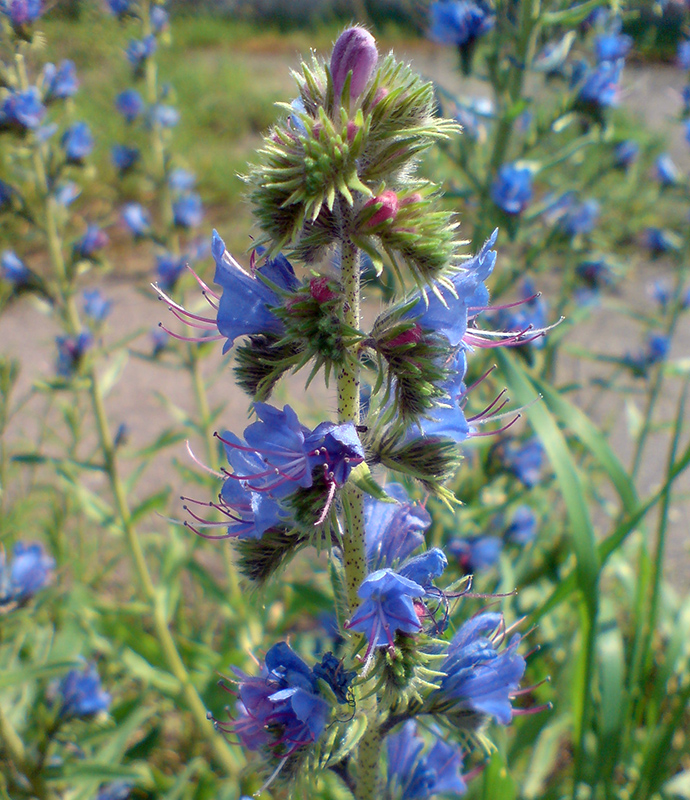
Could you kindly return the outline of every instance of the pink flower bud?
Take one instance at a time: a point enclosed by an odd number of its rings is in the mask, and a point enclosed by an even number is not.
[[[415,203],[422,202],[423,198],[421,194],[416,192],[404,198],[400,201],[400,205],[404,206]]]
[[[351,98],[355,99],[362,93],[371,76],[378,59],[378,53],[374,37],[363,28],[353,27],[343,32],[335,43],[331,59],[330,66],[336,101],[340,98],[348,73],[352,70],[352,77],[350,87]]]
[[[402,347],[408,344],[416,344],[420,342],[423,336],[423,332],[418,323],[415,323],[413,327],[390,340],[387,344],[387,348],[395,348]]]
[[[375,212],[366,225],[372,227],[396,216],[399,206],[397,194],[391,190],[386,190],[379,195],[371,199],[365,204],[365,208],[377,204],[381,204],[381,208]]]
[[[328,279],[324,277],[319,278],[313,278],[310,282],[310,293],[313,299],[320,303],[323,303],[338,297],[330,288]]]

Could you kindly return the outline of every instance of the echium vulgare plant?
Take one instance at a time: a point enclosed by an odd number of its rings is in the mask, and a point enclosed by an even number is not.
[[[215,232],[212,245],[219,294],[204,285],[204,294],[215,312],[203,317],[172,304],[175,315],[235,349],[238,384],[250,395],[255,419],[241,436],[219,431],[229,464],[217,501],[188,500],[189,527],[204,537],[234,540],[242,572],[261,587],[300,549],[311,546],[329,553],[340,644],[310,664],[284,641],[269,646],[257,676],[238,671],[225,687],[239,699],[229,718],[215,720],[216,727],[261,757],[273,792],[282,783],[297,797],[313,796],[319,775],[332,770],[359,800],[373,798],[381,788],[381,759],[387,747],[387,798],[421,798],[447,791],[464,792],[463,761],[478,762],[490,746],[485,731],[489,719],[508,725],[525,667],[519,637],[497,611],[483,612],[455,623],[456,601],[470,590],[469,579],[444,587],[445,553],[424,543],[431,516],[414,498],[433,494],[453,503],[444,485],[460,462],[459,444],[499,418],[495,405],[471,418],[464,415],[468,389],[463,382],[468,353],[495,340],[476,320],[489,301],[485,281],[494,269],[496,231],[472,258],[462,255],[453,215],[441,209],[438,189],[416,173],[417,160],[433,143],[459,134],[459,126],[436,115],[433,87],[391,55],[380,58],[372,35],[356,26],[337,39],[329,64],[315,57],[295,74],[298,94],[269,133],[246,179],[260,233],[249,271],[242,267]],[[309,382],[321,368],[337,386],[337,417],[308,428],[288,404],[281,409],[267,403],[279,377],[310,364]],[[393,270],[397,299],[364,331],[361,317],[363,253],[380,273],[384,262]],[[509,344],[520,344],[542,332],[532,328],[501,336]],[[430,731],[431,749],[422,757],[421,725]],[[396,480],[381,488],[390,472]]]

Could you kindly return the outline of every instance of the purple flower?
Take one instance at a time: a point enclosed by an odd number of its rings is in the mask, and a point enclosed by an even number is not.
[[[593,69],[587,71],[581,84],[578,94],[578,100],[585,106],[597,111],[618,105],[620,92],[620,76],[623,65],[623,60],[616,61],[605,61],[600,63]]]
[[[240,701],[238,718],[230,723],[216,723],[217,727],[224,732],[237,736],[244,747],[250,750],[256,750],[267,747],[272,754],[282,758],[319,739],[323,733],[331,713],[330,705],[319,695],[318,683],[315,674],[291,649],[285,642],[279,642],[266,653],[265,664],[258,677],[248,676],[239,670],[234,671],[240,679],[238,692]]]
[[[392,567],[398,562],[402,562],[424,543],[424,533],[431,524],[431,517],[423,507],[410,501],[405,489],[397,483],[386,487],[387,494],[398,502],[392,503],[377,500],[367,495],[365,499],[365,527],[367,560],[370,568]]]
[[[685,39],[679,42],[677,50],[676,63],[682,69],[690,69],[690,40]]]
[[[139,204],[135,203],[131,203],[124,206],[122,210],[122,218],[126,226],[135,237],[141,237],[147,235],[151,229],[151,222],[149,213]]]
[[[530,202],[532,198],[532,171],[527,167],[521,167],[516,164],[503,164],[491,186],[491,197],[494,203],[508,214],[515,215],[522,213]]]
[[[353,27],[344,31],[339,37],[334,46],[330,63],[330,68],[336,101],[340,99],[348,74],[352,73],[350,88],[350,97],[355,100],[362,94],[372,74],[378,59],[378,52],[374,38],[366,29],[359,27]]]
[[[156,273],[158,285],[162,287],[164,291],[168,292],[173,289],[184,270],[187,264],[187,258],[178,256],[167,252],[156,257]]]
[[[525,660],[516,653],[521,638],[518,633],[512,637],[507,647],[499,652],[500,643],[503,637],[498,634],[503,624],[502,616],[497,613],[483,613],[466,622],[454,636],[449,646],[446,658],[439,668],[444,675],[439,688],[432,696],[433,707],[448,714],[455,712],[465,713],[470,710],[493,717],[501,724],[508,724],[512,717],[511,695],[517,690],[525,670]]]
[[[581,262],[577,265],[576,270],[579,277],[592,289],[599,289],[613,285],[615,278],[614,272],[608,262],[603,257],[586,260]]]
[[[78,367],[85,353],[91,346],[93,342],[92,336],[89,331],[82,331],[77,337],[65,336],[60,336],[56,337],[56,342],[58,347],[57,374],[67,379],[72,376]]]
[[[417,735],[417,723],[413,720],[407,720],[397,732],[389,735],[387,739],[388,770],[387,775],[387,795],[402,800],[427,800],[438,793],[452,793],[456,797],[465,793],[467,788],[461,773],[464,753],[457,747],[446,743],[439,738],[434,737],[434,745],[424,756],[420,757],[421,753],[424,748],[424,740]]]
[[[0,12],[9,18],[13,26],[18,28],[33,22],[43,13],[43,7],[42,0],[4,0],[0,5]]]
[[[499,559],[502,548],[502,541],[499,537],[491,536],[476,536],[478,537],[454,538],[449,542],[447,548],[450,554],[456,558],[464,572],[468,574],[485,571],[496,565]]]
[[[345,626],[349,629],[365,634],[369,641],[367,658],[375,647],[394,647],[394,634],[398,631],[406,633],[418,633],[422,627],[413,602],[413,598],[422,598],[426,593],[424,587],[390,569],[380,569],[367,576],[358,590],[358,595],[363,601]]]
[[[639,144],[633,140],[627,140],[617,144],[614,150],[614,163],[616,167],[627,169],[637,158],[639,154]]]
[[[142,40],[131,40],[128,45],[126,51],[126,56],[136,71],[141,68],[145,60],[151,56],[156,51],[157,43],[154,35],[150,34]]]
[[[84,306],[84,311],[86,315],[96,322],[102,322],[110,313],[112,309],[112,301],[106,299],[98,289],[88,290],[83,292]]]
[[[515,544],[521,545],[525,545],[532,541],[536,535],[537,520],[534,513],[530,507],[526,505],[521,505],[516,508],[510,524],[506,529],[504,535],[507,540]]]
[[[227,353],[238,336],[269,333],[280,334],[284,331],[283,323],[271,312],[270,307],[280,306],[282,302],[278,295],[260,279],[246,272],[227,250],[223,241],[214,229],[212,241],[212,252],[216,265],[214,282],[222,287],[223,293],[220,299],[217,317],[218,331],[228,339],[222,351]],[[276,259],[270,259],[255,272],[264,277],[281,289],[292,291],[298,286],[291,264],[280,254]]]
[[[463,47],[470,45],[477,39],[483,36],[492,29],[495,23],[495,15],[481,2],[472,2],[472,0],[442,0],[438,2],[433,2],[430,7],[430,21],[429,38],[441,44]]]
[[[102,689],[99,676],[94,664],[86,665],[82,670],[73,669],[59,682],[58,693],[61,699],[60,717],[64,718],[79,717],[89,717],[108,710],[112,697]]]
[[[168,184],[173,190],[183,192],[191,190],[196,185],[196,176],[191,172],[182,168],[177,168],[172,171],[168,177]]]
[[[13,560],[8,566],[5,561],[4,551],[0,549],[0,606],[12,603],[23,603],[52,581],[55,565],[55,560],[44,552],[43,546],[39,543],[26,544],[19,542],[13,547]]]
[[[541,472],[544,456],[544,450],[539,440],[535,437],[521,443],[511,440],[506,442],[501,446],[502,460],[504,467],[514,474],[527,488],[533,488],[541,479]]]
[[[89,224],[86,233],[74,244],[75,253],[80,257],[86,259],[91,259],[95,256],[97,252],[105,247],[109,244],[109,238],[105,232],[97,225],[93,224]]]
[[[194,227],[198,227],[201,223],[203,219],[203,208],[200,195],[196,193],[188,193],[176,200],[173,204],[174,221],[176,225],[186,228]]]
[[[655,169],[656,177],[663,186],[671,186],[676,185],[680,182],[682,175],[679,169],[673,161],[669,154],[665,153],[659,156],[655,163]]]
[[[87,123],[83,122],[77,122],[70,127],[63,135],[61,142],[63,148],[68,162],[78,164],[82,163],[85,158],[92,152],[94,144],[93,136]]]
[[[131,88],[125,90],[118,95],[115,102],[116,109],[125,119],[127,123],[133,122],[142,112],[144,108],[144,103],[139,92]]]
[[[3,271],[3,277],[10,283],[17,287],[25,286],[29,281],[31,277],[31,272],[13,250],[8,249],[3,251],[0,261],[0,265]]]
[[[116,144],[112,146],[111,155],[111,159],[114,166],[123,174],[129,171],[137,164],[140,159],[140,152],[138,148],[120,144]]]
[[[0,108],[0,128],[14,126],[24,129],[37,129],[45,116],[46,110],[41,100],[41,96],[37,87],[33,86],[24,91],[14,92],[6,97]]]
[[[163,8],[159,6],[155,6],[151,9],[150,16],[150,20],[152,29],[156,34],[162,32],[168,25],[169,19],[168,12]]]
[[[65,99],[74,95],[79,87],[79,82],[77,78],[75,64],[70,60],[63,60],[57,68],[52,64],[46,64],[43,71],[44,101],[49,102],[55,99]]]

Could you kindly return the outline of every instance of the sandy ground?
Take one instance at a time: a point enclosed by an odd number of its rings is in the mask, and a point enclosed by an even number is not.
[[[193,415],[195,403],[188,377],[161,364],[130,356],[119,381],[106,400],[113,427],[125,422],[130,433],[122,454],[126,459],[172,424],[170,415],[160,400],[161,396]],[[26,395],[35,380],[53,375],[56,327],[51,317],[28,300],[15,303],[0,318],[0,339],[3,353],[22,360],[22,372],[17,396]],[[687,173],[690,167],[690,149],[683,141],[679,125],[673,131],[666,116],[677,107],[682,81],[681,73],[671,68],[628,69],[626,75],[626,103],[660,129],[672,130],[670,152]],[[131,351],[150,352],[149,332],[159,320],[167,318],[165,309],[146,288],[110,278],[104,289],[114,303],[105,342],[139,331],[141,335],[132,341]],[[222,359],[219,346],[203,365],[212,405],[226,404],[219,426],[241,430],[246,418],[247,398],[234,386],[228,363]],[[600,351],[616,354],[628,351],[638,343],[638,333],[633,323],[599,310],[574,333],[573,341],[590,344],[595,341]],[[679,484],[684,494],[674,505],[667,559],[667,574],[680,589],[685,589],[690,569],[688,538],[690,479]],[[452,90],[470,94],[476,93],[478,85],[460,78],[451,52],[438,50],[407,54],[411,61],[427,76],[441,81]],[[45,395],[35,394],[20,406],[13,421],[10,447],[14,449],[34,441],[45,415]],[[625,415],[619,405],[620,400],[607,399],[596,411],[599,421],[614,421],[612,443],[624,464],[630,463],[631,451]],[[153,462],[138,488],[140,496],[166,481],[179,490],[177,475],[170,469],[170,456],[185,462],[184,445],[179,443]],[[658,484],[666,455],[663,435],[652,438],[639,479],[639,492],[644,496]],[[300,380],[292,380],[275,395],[275,403],[297,396],[302,406],[315,411],[324,404],[334,411],[333,399],[316,387],[304,394]],[[642,308],[646,302],[646,285],[653,279],[669,273],[667,267],[657,264],[642,268],[637,283],[623,287],[623,299]],[[690,313],[674,341],[671,358],[683,357],[690,353]],[[669,419],[674,414],[678,386],[663,397],[658,418]],[[257,80],[281,66],[265,56],[256,57]],[[562,379],[587,376],[570,374],[574,364],[563,363]],[[93,489],[106,489],[92,476],[88,480]],[[291,86],[285,68],[286,91]],[[201,442],[194,445],[202,452]]]

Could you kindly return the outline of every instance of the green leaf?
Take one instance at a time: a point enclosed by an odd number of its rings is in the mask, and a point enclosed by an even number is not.
[[[378,500],[385,502],[393,503],[396,501],[388,495],[383,488],[373,479],[369,466],[363,462],[351,470],[350,476],[350,480],[360,489]]]
[[[484,770],[482,785],[482,800],[514,800],[517,796],[517,791],[515,783],[509,773],[504,759],[499,751],[495,751],[491,756]]]
[[[526,800],[535,800],[543,796],[547,780],[551,774],[558,758],[562,741],[567,740],[571,722],[569,716],[562,716],[553,723],[542,729],[534,748],[529,769],[526,775],[523,785],[523,794]]]
[[[100,378],[99,381],[103,398],[107,397],[110,392],[118,382],[123,373],[128,361],[128,351],[123,349],[118,351],[112,360],[107,369]]]
[[[175,677],[164,671],[153,666],[141,656],[128,647],[123,652],[122,657],[122,661],[134,676],[142,680],[145,684],[153,686],[165,694],[174,697],[178,695],[180,690],[180,686],[179,682]]]
[[[0,675],[0,689],[23,684],[35,680],[49,679],[65,674],[68,670],[82,667],[84,662],[76,660],[55,662],[33,667],[23,667],[19,670],[3,671]]]

